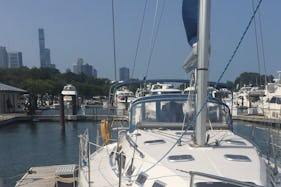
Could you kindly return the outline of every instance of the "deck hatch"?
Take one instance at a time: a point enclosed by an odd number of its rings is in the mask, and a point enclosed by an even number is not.
[[[184,154],[182,155],[172,155],[168,157],[168,160],[172,162],[180,162],[193,161],[194,159],[195,158],[191,155]]]
[[[164,182],[157,180],[153,183],[152,187],[165,187],[166,185]]]
[[[148,177],[148,175],[146,173],[142,172],[138,175],[138,176],[135,182],[137,184],[141,186],[144,185],[144,184],[146,181]]]
[[[158,139],[154,140],[149,140],[144,142],[145,145],[149,145],[162,144],[167,143],[162,139]]]
[[[245,162],[251,162],[251,159],[247,156],[243,155],[239,155],[225,154],[224,157],[228,160],[232,161]]]

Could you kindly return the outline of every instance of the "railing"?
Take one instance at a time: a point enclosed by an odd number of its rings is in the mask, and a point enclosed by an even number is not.
[[[261,187],[261,186],[251,183],[242,182],[237,180],[232,179],[218,176],[204,173],[200,172],[191,171],[187,171],[176,169],[179,171],[190,174],[191,178],[190,181],[190,185],[188,186],[193,187],[194,185],[194,176],[199,176],[208,178],[213,179],[227,183],[234,185],[240,186],[243,187]]]

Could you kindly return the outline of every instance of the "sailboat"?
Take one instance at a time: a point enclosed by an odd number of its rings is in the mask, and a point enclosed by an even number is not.
[[[207,89],[209,58],[210,0],[188,0],[183,0],[183,19],[193,22],[193,30],[199,25],[198,37],[197,31],[193,32],[197,36],[193,36],[187,28],[189,42],[192,46],[193,50],[186,63],[185,68],[196,66],[197,76],[197,86],[196,99],[186,94],[164,94],[140,97],[132,101],[129,110],[129,130],[122,130],[118,132],[117,142],[107,144],[97,149],[94,153],[90,154],[89,147],[90,143],[87,134],[81,137],[81,147],[79,167],[79,186],[133,186],[166,187],[170,186],[209,187],[226,187],[249,186],[253,187],[266,186],[280,186],[280,176],[277,165],[271,165],[269,160],[264,159],[254,144],[232,132],[232,121],[228,106],[217,99],[207,99]],[[195,20],[199,14],[199,24]],[[191,11],[195,19],[189,14]],[[190,109],[195,108],[195,112]]]

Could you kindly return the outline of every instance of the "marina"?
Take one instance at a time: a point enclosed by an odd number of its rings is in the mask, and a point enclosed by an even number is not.
[[[115,6],[112,0],[112,20],[114,74],[115,78],[110,80],[100,80],[89,64],[83,67],[83,58],[78,58],[77,65],[73,66],[73,72],[69,71],[62,75],[50,61],[50,50],[45,48],[44,29],[39,29],[39,44],[41,69],[36,77],[29,79],[30,74],[22,79],[31,80],[18,84],[26,90],[1,83],[0,96],[0,187],[33,187],[37,186],[48,187],[100,187],[104,186],[133,187],[166,187],[170,186],[185,187],[281,187],[281,71],[278,71],[278,79],[265,75],[263,82],[259,66],[259,74],[243,72],[234,82],[221,83],[241,46],[251,25],[257,24],[255,19],[260,10],[262,0],[252,4],[251,14],[233,53],[221,73],[215,73],[220,77],[211,83],[210,71],[219,69],[213,56],[215,47],[210,48],[220,40],[215,39],[213,33],[222,34],[212,20],[211,1],[205,0],[183,0],[177,12],[183,24],[186,36],[185,45],[176,45],[185,52],[180,55],[171,50],[176,56],[185,57],[181,70],[186,74],[184,79],[177,83],[157,79],[153,80],[148,72],[152,70],[165,70],[159,64],[151,66],[154,46],[165,10],[164,1],[156,1],[155,10],[146,7],[149,0],[145,2],[133,68],[134,72],[144,22],[145,14],[154,15],[152,31],[147,68],[142,81],[129,74],[128,67],[120,68],[120,80],[117,82],[116,71],[117,50],[115,42],[124,40],[117,37],[120,31],[115,24]],[[2,79],[13,85],[17,80],[10,81],[6,74]],[[170,59],[173,64],[182,60]],[[258,35],[255,31],[257,49],[259,48],[257,40]],[[164,78],[171,76],[163,72]],[[169,22],[179,21],[178,17]],[[187,46],[190,54],[185,54]],[[186,75],[190,75],[190,80],[186,80]],[[219,51],[220,56],[226,52]],[[128,84],[134,82],[135,86]],[[171,75],[177,75],[171,71]]]
[[[16,182],[22,178],[27,171],[32,167],[59,165],[66,165],[78,163],[79,153],[79,140],[78,136],[83,133],[84,129],[89,129],[90,138],[92,142],[96,141],[95,135],[97,130],[99,130],[99,122],[66,122],[64,127],[57,122],[24,122],[19,122],[3,126],[0,127],[0,145],[1,149],[0,156],[0,186],[7,187],[15,186]]]
[[[75,170],[76,166],[74,165],[55,165],[51,166],[35,167],[30,168],[24,176],[17,182],[16,186],[27,187],[38,187],[36,186],[45,187],[51,187],[59,185],[60,181],[64,181],[65,182],[71,186],[74,186],[75,180],[77,176],[77,174],[75,174]],[[73,175],[70,177],[64,178],[62,179],[60,175],[63,173],[65,175]]]
[[[271,119],[264,117],[266,116],[256,115],[236,115],[238,116],[233,116],[233,119],[236,120],[244,121],[254,123],[261,125],[272,127],[275,127],[280,129],[281,127],[281,119]]]
[[[15,186],[16,182],[20,180],[27,172],[31,168],[35,171],[42,174],[46,177],[49,170],[53,177],[52,181],[55,182],[55,173],[57,166],[78,164],[79,157],[78,152],[79,139],[78,137],[85,129],[89,129],[89,137],[92,142],[96,142],[96,133],[100,127],[99,122],[67,121],[64,127],[57,122],[26,122],[26,121],[7,125],[0,127],[0,145],[2,150],[0,153],[0,159],[2,160],[0,164],[0,186],[10,187]],[[266,145],[268,141],[268,134],[270,129],[274,132],[273,137],[280,147],[281,145],[281,130],[276,128],[268,128],[263,125],[235,120],[234,123],[234,132],[237,132],[238,134],[254,141],[262,151],[263,154],[267,155],[267,149]],[[25,186],[32,186],[32,183],[27,184],[26,182]],[[279,155],[281,155],[281,148],[278,149]],[[36,177],[36,175],[32,174],[28,177]],[[281,158],[279,157],[279,162],[281,162]],[[25,182],[27,181],[26,177]]]

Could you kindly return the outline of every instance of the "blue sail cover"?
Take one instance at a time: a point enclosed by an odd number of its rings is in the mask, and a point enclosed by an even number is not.
[[[191,47],[194,43],[196,43],[198,39],[197,35],[198,31],[198,16],[199,0],[183,0],[182,9],[182,15],[185,28],[188,41]]]

